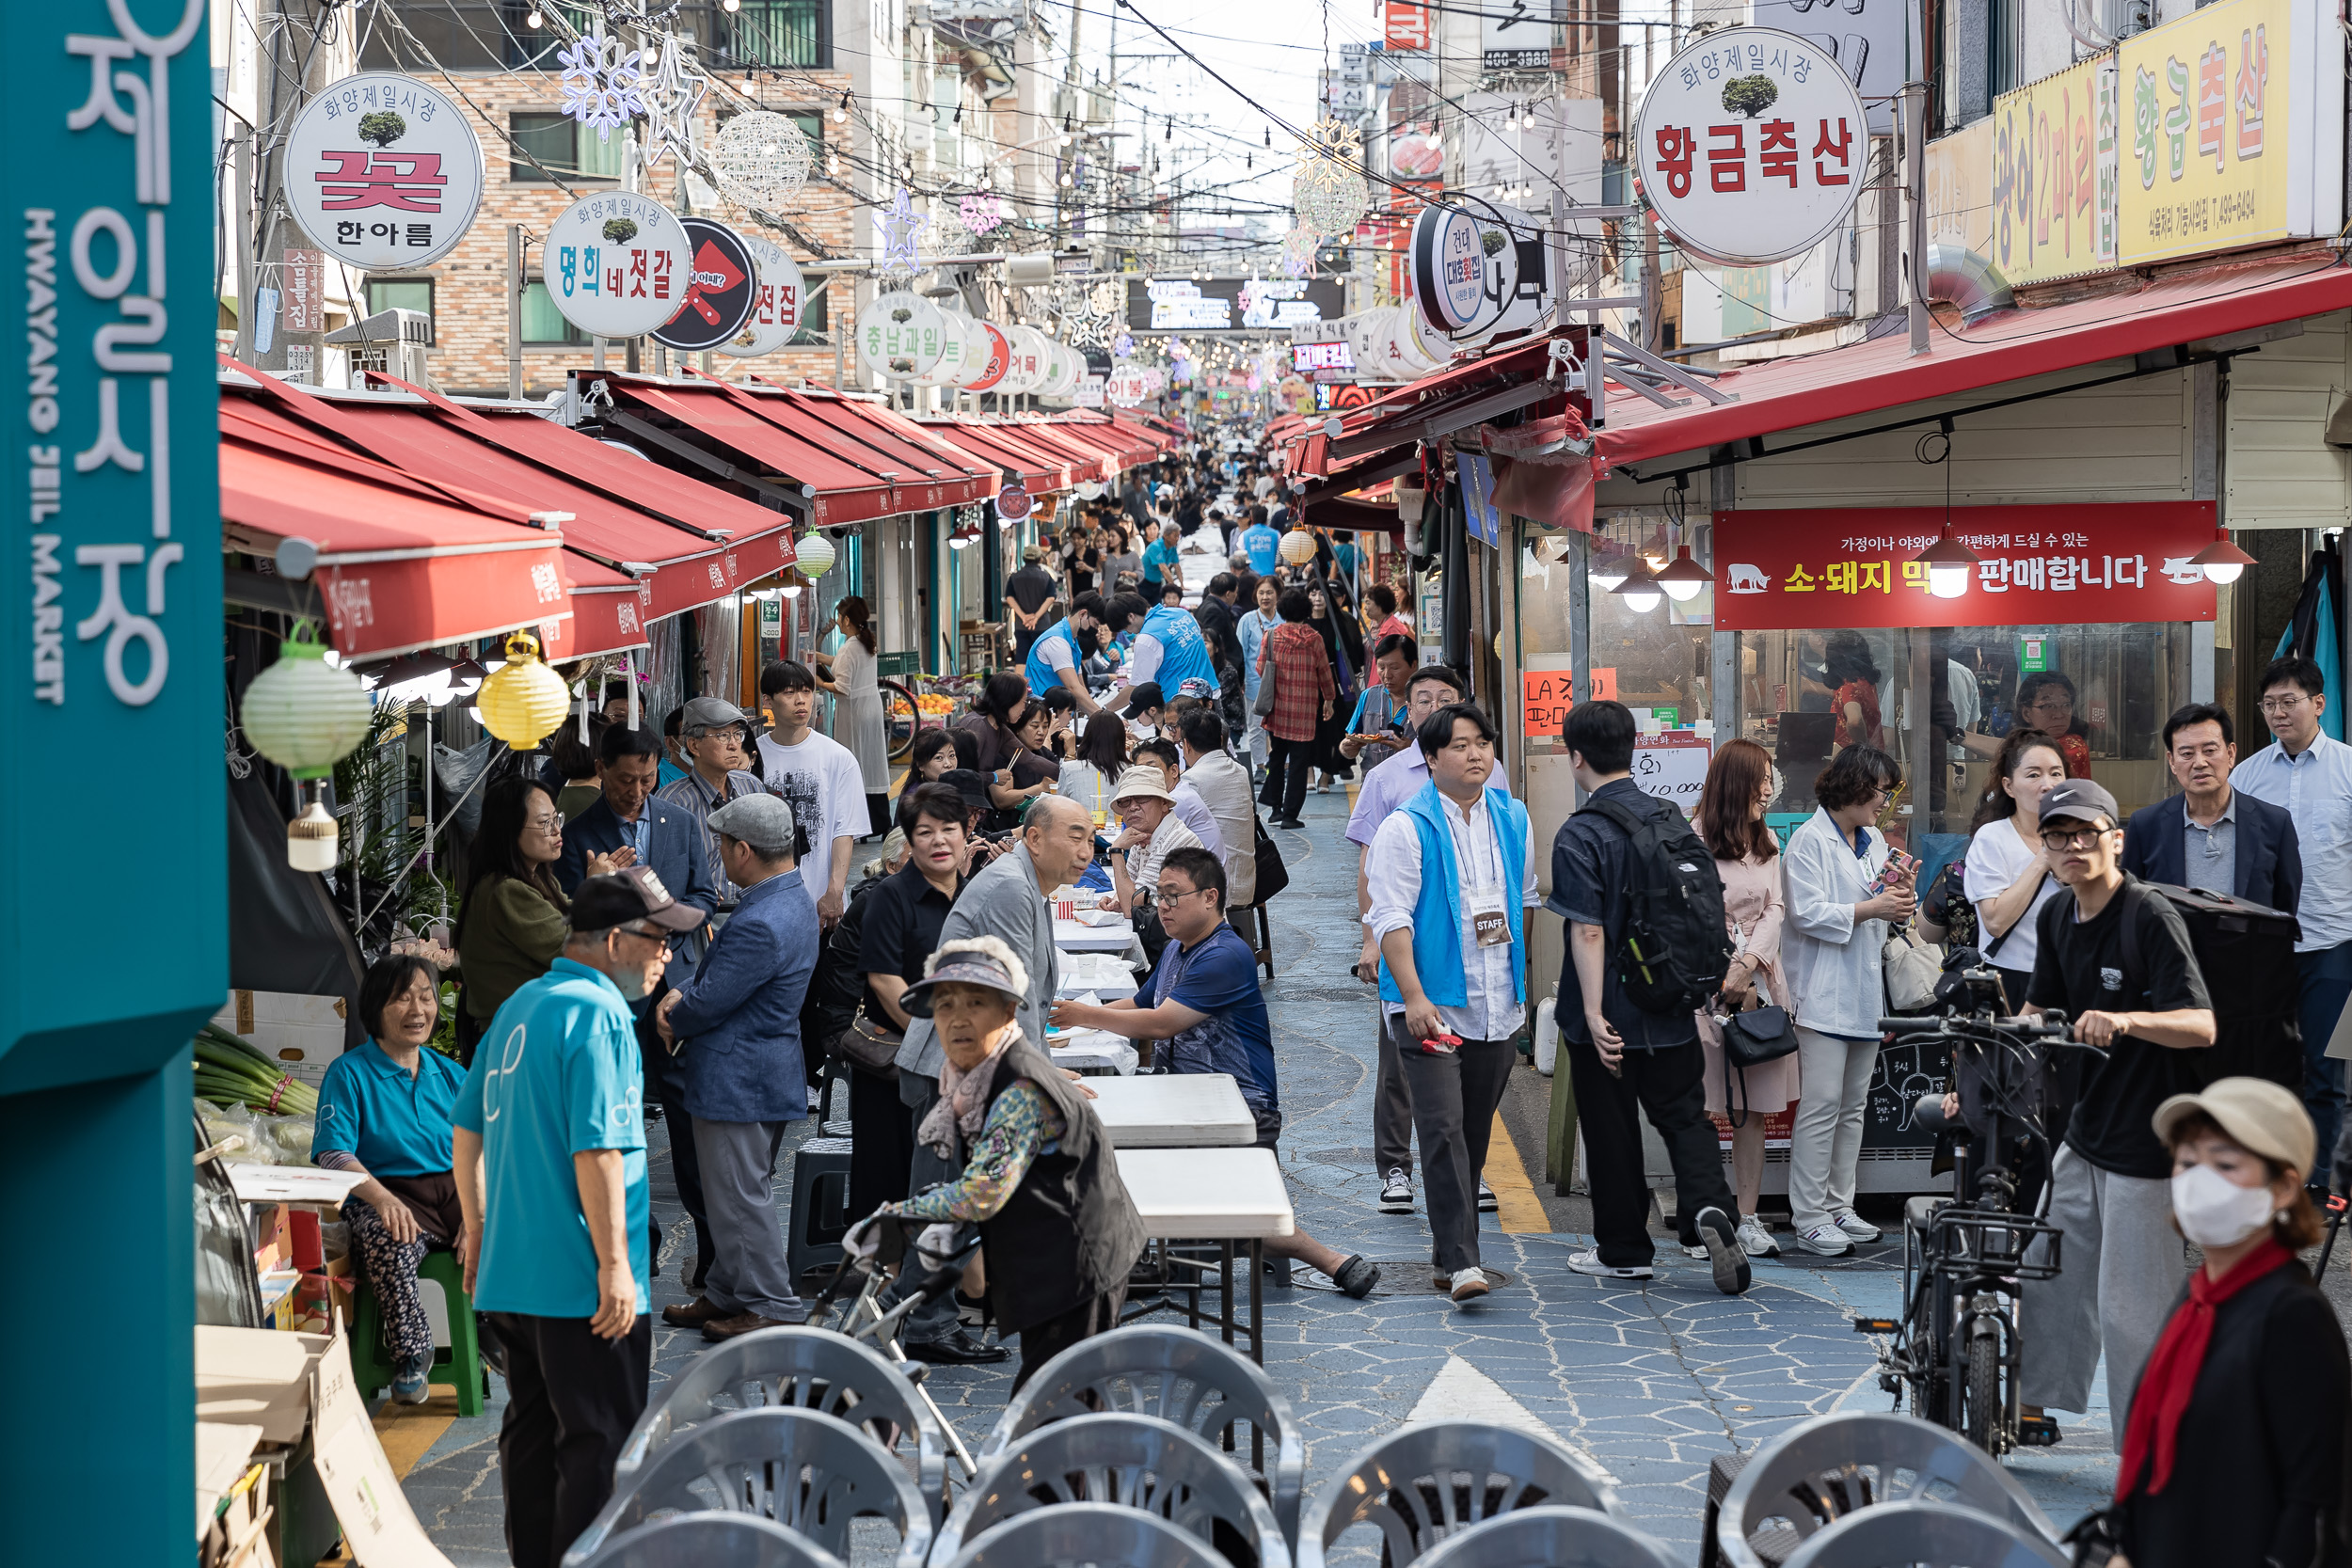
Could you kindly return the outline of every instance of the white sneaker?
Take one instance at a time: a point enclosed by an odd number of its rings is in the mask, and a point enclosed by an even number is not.
[[[1379,1212],[1391,1213],[1408,1213],[1412,1212],[1413,1200],[1409,1174],[1402,1167],[1391,1167],[1387,1173],[1378,1202]]]
[[[1797,1241],[1809,1251],[1821,1256],[1835,1257],[1847,1255],[1853,1250],[1853,1243],[1835,1223],[1825,1223],[1797,1232]]]
[[[1599,1259],[1597,1247],[1573,1254],[1568,1260],[1567,1266],[1572,1272],[1595,1277],[1630,1279],[1648,1279],[1653,1277],[1653,1270],[1650,1266],[1618,1267],[1604,1264]]]
[[[1883,1231],[1851,1211],[1846,1211],[1834,1214],[1833,1218],[1837,1228],[1856,1242],[1874,1243],[1883,1239]]]
[[[1499,1201],[1486,1180],[1482,1180],[1477,1183],[1476,1211],[1482,1213],[1490,1213],[1499,1212]]]
[[[1742,1250],[1752,1258],[1778,1256],[1779,1246],[1758,1216],[1749,1215],[1742,1218],[1739,1226],[1736,1238]]]
[[[1450,1295],[1454,1304],[1465,1304],[1489,1293],[1490,1287],[1483,1270],[1475,1265],[1454,1272],[1452,1277]]]

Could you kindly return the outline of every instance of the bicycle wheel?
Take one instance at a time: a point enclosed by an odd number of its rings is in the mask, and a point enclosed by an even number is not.
[[[1967,1345],[1967,1360],[1963,1396],[1963,1435],[1988,1454],[1999,1457],[2004,1408],[2001,1386],[2000,1337],[1998,1327],[1988,1319],[1980,1317],[1973,1321]]]
[[[924,722],[924,717],[913,692],[898,682],[884,680],[878,683],[883,713],[884,728],[889,758],[894,763],[905,761]]]

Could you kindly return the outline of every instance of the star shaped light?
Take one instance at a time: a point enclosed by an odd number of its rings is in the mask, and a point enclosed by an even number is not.
[[[675,151],[681,166],[691,166],[697,155],[695,130],[699,110],[710,87],[707,80],[700,71],[689,68],[685,48],[675,34],[669,34],[659,44],[659,55],[644,82],[642,94],[647,123],[645,134],[647,168]]]
[[[914,212],[909,191],[900,186],[890,207],[876,213],[875,222],[882,251],[881,265],[884,272],[898,271],[912,273],[917,269],[917,249],[922,232],[930,221],[928,217]]]

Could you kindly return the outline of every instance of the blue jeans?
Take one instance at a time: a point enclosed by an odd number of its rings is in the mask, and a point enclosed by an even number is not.
[[[2345,1102],[2342,1062],[2327,1057],[2327,1051],[2348,998],[2352,1000],[2352,942],[2296,955],[2300,982],[2300,1020],[2305,1067],[2302,1098],[2313,1124],[2316,1140],[2315,1169],[2305,1178],[2310,1183],[2327,1185]]]

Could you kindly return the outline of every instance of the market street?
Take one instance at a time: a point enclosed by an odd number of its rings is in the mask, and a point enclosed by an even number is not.
[[[1582,1199],[1538,1196],[1547,1080],[1519,1068],[1502,1113],[1535,1190],[1499,1140],[1487,1171],[1503,1211],[1486,1217],[1483,1259],[1507,1277],[1478,1306],[1459,1310],[1429,1290],[1424,1219],[1376,1213],[1369,1135],[1375,1050],[1369,990],[1346,974],[1354,956],[1354,852],[1341,839],[1346,797],[1308,796],[1306,832],[1279,835],[1294,881],[1272,904],[1278,977],[1265,986],[1282,1072],[1284,1167],[1299,1224],[1343,1253],[1360,1252],[1383,1264],[1383,1282],[1370,1300],[1351,1303],[1302,1267],[1292,1289],[1266,1291],[1266,1367],[1303,1423],[1311,1488],[1368,1441],[1411,1418],[1458,1417],[1548,1431],[1592,1455],[1614,1475],[1632,1516],[1687,1560],[1695,1560],[1709,1456],[1734,1444],[1750,1449],[1803,1418],[1845,1407],[1887,1409],[1875,1380],[1871,1341],[1851,1331],[1850,1314],[1893,1312],[1900,1275],[1892,1242],[1841,1259],[1787,1257],[1756,1260],[1755,1287],[1739,1298],[1718,1293],[1706,1268],[1661,1239],[1657,1279],[1645,1291],[1569,1275],[1564,1259],[1585,1244]],[[447,1390],[386,1425],[397,1433],[448,1421],[405,1479],[405,1491],[431,1536],[460,1568],[504,1563],[496,1435],[505,1390],[498,1382],[481,1418],[455,1421]],[[2089,1422],[2066,1421],[2060,1447],[2014,1452],[2006,1463],[2062,1525],[2109,1495],[2115,1467],[2102,1388]],[[977,1443],[1002,1411],[1012,1365],[934,1368],[928,1384],[968,1444]],[[664,1133],[654,1128],[653,1202],[666,1231],[654,1307],[683,1300],[676,1258],[691,1238],[669,1180]],[[707,1348],[699,1335],[655,1323],[655,1388]],[[778,1162],[778,1212],[788,1212],[790,1148]],[[816,1131],[798,1122],[791,1143]]]

